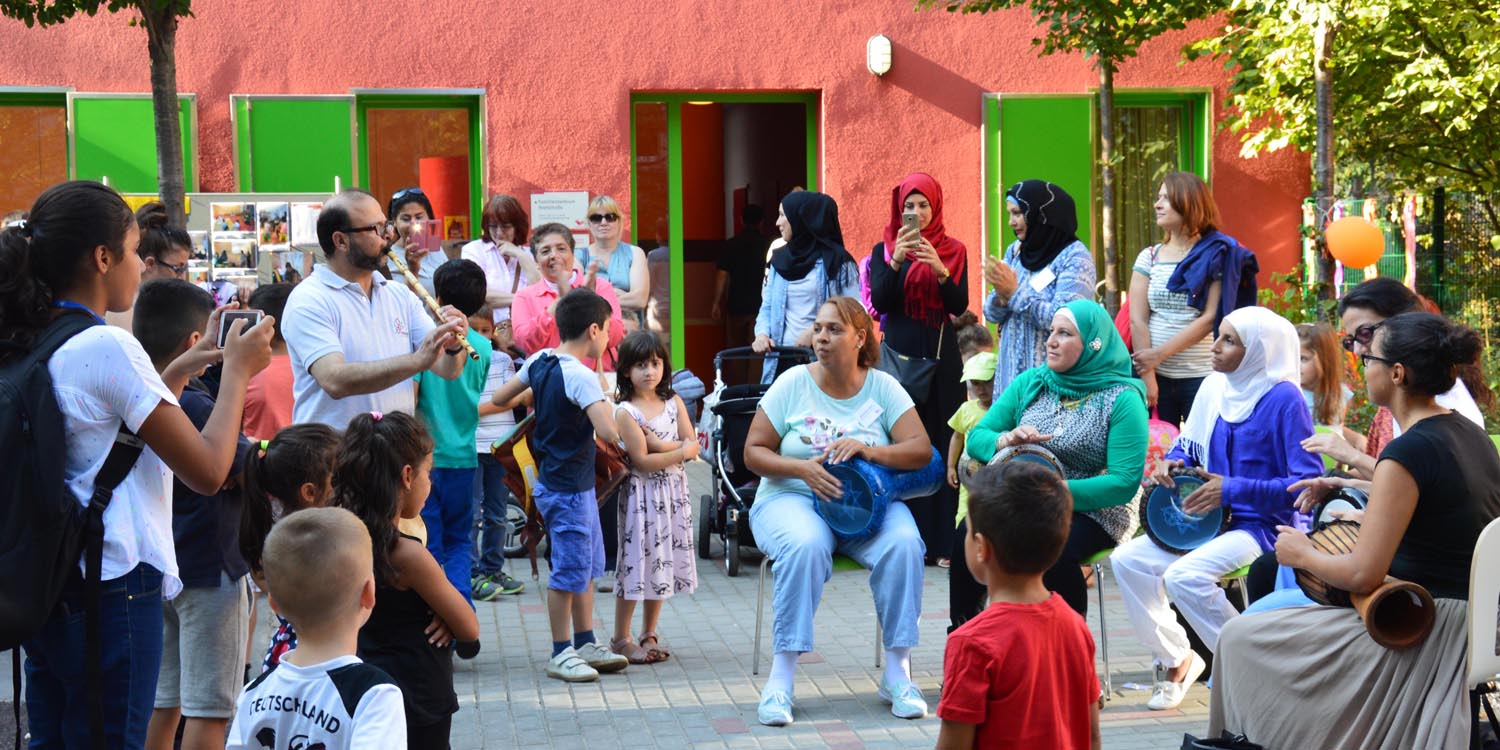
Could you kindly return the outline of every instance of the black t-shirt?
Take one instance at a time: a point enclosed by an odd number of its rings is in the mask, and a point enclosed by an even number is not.
[[[1379,460],[1395,460],[1412,475],[1418,487],[1419,495],[1412,519],[1396,550],[1389,572],[1391,576],[1423,585],[1436,597],[1467,600],[1474,544],[1483,528],[1500,513],[1500,455],[1484,430],[1456,412],[1422,419],[1385,447]]]
[[[746,229],[728,240],[717,262],[717,268],[730,274],[727,298],[727,309],[729,314],[740,315],[753,315],[758,313],[762,299],[762,290],[766,266],[766,252],[771,240],[752,229]]]
[[[218,587],[221,582],[221,571],[233,580],[243,576],[250,570],[239,549],[239,527],[242,508],[241,490],[235,487],[208,497],[195,493],[178,480],[173,481],[173,531],[180,578],[186,588]],[[215,401],[201,381],[194,379],[184,390],[179,402],[182,409],[199,431],[206,425],[214,409]],[[240,475],[252,444],[240,435],[231,477]]]

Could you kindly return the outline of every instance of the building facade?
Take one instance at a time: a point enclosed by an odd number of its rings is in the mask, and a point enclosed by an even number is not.
[[[714,262],[745,201],[773,207],[795,185],[821,190],[838,199],[848,249],[858,258],[868,254],[887,221],[891,188],[909,171],[930,171],[945,187],[947,229],[971,249],[971,306],[980,306],[979,260],[1012,240],[1004,223],[1003,188],[1028,176],[1053,180],[1074,194],[1080,209],[1080,237],[1098,246],[1095,73],[1081,56],[1039,57],[1031,39],[1041,33],[1025,9],[975,17],[913,10],[911,0],[818,3],[587,3],[571,0],[495,4],[456,0],[397,6],[349,0],[198,2],[179,30],[176,61],[190,192],[329,192],[334,183],[365,186],[382,197],[410,183],[436,188],[474,236],[484,196],[574,190],[615,196],[627,215],[626,238],[647,248],[668,247],[674,358],[702,373],[723,335],[709,319]],[[40,188],[67,177],[108,178],[122,192],[153,192],[156,179],[145,34],[124,15],[102,14],[43,30],[0,19],[0,211],[25,207]],[[1218,131],[1228,76],[1217,61],[1180,62],[1180,48],[1212,27],[1206,23],[1154,40],[1117,73],[1122,273],[1155,232],[1151,207],[1163,169],[1196,170],[1213,184],[1225,227],[1260,255],[1263,282],[1299,263],[1299,204],[1309,191],[1308,158],[1288,151],[1242,159],[1238,135]],[[891,39],[890,70],[877,76],[867,68],[867,41],[877,34]]]

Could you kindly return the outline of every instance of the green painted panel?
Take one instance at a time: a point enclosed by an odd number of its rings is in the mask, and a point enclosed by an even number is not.
[[[993,215],[987,218],[1000,226],[1002,247],[1016,240],[1005,219],[1004,191],[1008,186],[1025,179],[1044,179],[1062,187],[1073,197],[1078,213],[1078,236],[1093,248],[1092,235],[1094,196],[1093,180],[1094,166],[1093,99],[1089,94],[1072,96],[1002,96],[999,100],[999,184],[994,186]]]
[[[74,174],[77,179],[98,180],[106,176],[117,191],[130,193],[159,193],[152,100],[148,97],[89,97],[73,98],[73,138]],[[195,189],[193,156],[195,134],[192,99],[179,97],[179,121],[181,126],[185,185],[190,192]]]
[[[248,143],[242,139],[239,145],[242,152],[249,151],[249,170],[241,172],[242,189],[252,192],[332,192],[335,176],[345,185],[353,185],[353,139],[350,101],[346,99],[252,99],[244,103],[248,111]]]

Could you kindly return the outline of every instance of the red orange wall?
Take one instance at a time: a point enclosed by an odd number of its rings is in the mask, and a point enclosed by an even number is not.
[[[198,94],[201,185],[204,190],[233,190],[229,94],[346,93],[352,88],[484,88],[487,92],[488,188],[513,193],[582,186],[618,197],[629,214],[631,91],[792,90],[821,91],[822,189],[839,199],[849,249],[861,257],[881,234],[890,187],[909,170],[929,170],[946,186],[948,229],[978,251],[982,240],[981,95],[986,92],[1083,92],[1098,80],[1081,56],[1038,58],[1030,42],[1039,32],[1024,9],[980,17],[912,11],[912,0],[792,4],[775,0],[601,4],[574,0],[493,4],[472,0],[435,0],[407,8],[350,0],[294,3],[246,0],[195,3],[196,18],[185,19],[177,40],[179,89]],[[42,31],[0,19],[0,86],[71,86],[80,91],[148,92],[145,33],[122,17],[103,14]],[[1263,277],[1296,264],[1298,203],[1310,191],[1306,156],[1285,152],[1243,161],[1235,135],[1220,134],[1213,151],[1213,181],[1227,228],[1261,255]],[[1216,118],[1224,97],[1225,72],[1212,60],[1179,66],[1179,48],[1209,24],[1152,41],[1117,74],[1118,87],[1213,86]],[[882,79],[864,70],[865,40],[880,32],[895,41],[893,70]],[[977,303],[979,279],[971,277]]]

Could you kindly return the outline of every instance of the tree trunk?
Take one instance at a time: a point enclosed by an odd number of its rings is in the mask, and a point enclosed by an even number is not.
[[[1100,57],[1098,61],[1100,76],[1100,150],[1101,172],[1101,221],[1100,234],[1104,264],[1105,294],[1105,306],[1112,317],[1118,313],[1120,301],[1115,225],[1114,167],[1113,62]]]
[[[160,196],[165,204],[170,223],[177,227],[186,227],[184,170],[175,64],[175,37],[179,19],[170,0],[141,0],[142,25],[146,28],[148,40]]]
[[[1320,8],[1317,28],[1315,34],[1315,86],[1316,134],[1315,173],[1317,213],[1317,262],[1315,284],[1318,299],[1334,300],[1334,260],[1327,247],[1324,232],[1334,201],[1333,195],[1335,170],[1333,149],[1334,143],[1332,103],[1333,85],[1331,65],[1332,48],[1334,41],[1334,25],[1329,16],[1331,10],[1324,3]]]

